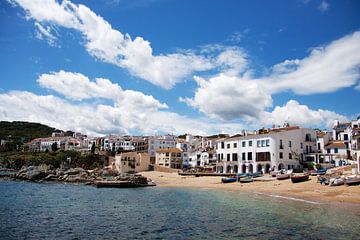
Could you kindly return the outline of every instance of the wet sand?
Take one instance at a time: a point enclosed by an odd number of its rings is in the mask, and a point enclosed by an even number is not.
[[[285,197],[314,202],[319,203],[329,203],[334,204],[343,203],[360,205],[360,186],[339,186],[333,187],[321,185],[317,181],[316,176],[310,176],[310,180],[306,182],[296,183],[292,183],[290,179],[287,180],[255,181],[251,183],[221,183],[221,177],[205,177],[181,176],[176,173],[171,173],[152,171],[139,173],[144,176],[152,179],[156,183],[158,187],[174,187],[187,188],[210,189],[233,191],[245,191],[255,193],[264,194],[275,197]],[[271,178],[266,176],[265,178]]]

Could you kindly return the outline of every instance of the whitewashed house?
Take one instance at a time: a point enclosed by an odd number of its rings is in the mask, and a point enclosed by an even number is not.
[[[216,150],[217,158],[217,162],[216,171],[220,173],[243,173],[260,171],[269,172],[271,168],[277,169],[292,169],[300,167],[299,159],[304,160],[310,160],[315,161],[315,153],[317,152],[316,137],[316,131],[314,130],[295,126],[293,127],[275,128],[261,131],[260,133],[250,134],[222,139],[217,141],[217,146]]]

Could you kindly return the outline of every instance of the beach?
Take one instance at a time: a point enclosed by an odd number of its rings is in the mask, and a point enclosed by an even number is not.
[[[262,194],[274,197],[286,198],[301,201],[307,201],[315,203],[329,203],[333,204],[342,203],[360,205],[360,186],[339,186],[333,187],[322,185],[317,182],[316,176],[311,176],[309,181],[298,183],[292,183],[290,179],[286,180],[255,181],[251,183],[221,183],[221,177],[205,177],[183,176],[178,175],[178,173],[172,173],[154,171],[140,172],[140,174],[151,179],[156,183],[158,187],[179,188],[188,188],[209,189],[229,191],[237,191]]]

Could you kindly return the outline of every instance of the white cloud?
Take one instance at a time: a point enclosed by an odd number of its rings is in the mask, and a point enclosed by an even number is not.
[[[37,29],[35,36],[36,38],[40,40],[44,40],[45,39],[48,43],[51,46],[55,47],[59,47],[58,43],[57,42],[58,39],[57,38],[52,32],[52,28],[49,26],[43,27],[45,26],[43,26],[37,22],[35,22],[35,26]]]
[[[61,71],[48,74],[43,74],[39,77],[38,82],[41,86],[51,89],[65,96],[68,100],[51,95],[37,95],[31,92],[15,91],[4,93],[0,93],[0,119],[10,121],[17,120],[38,122],[61,129],[77,131],[92,135],[97,135],[114,133],[121,134],[145,134],[168,133],[180,134],[184,133],[205,134],[212,134],[220,132],[237,133],[244,127],[239,124],[231,124],[218,121],[217,122],[206,119],[198,119],[182,116],[176,113],[170,111],[166,111],[167,105],[162,103],[150,96],[137,91],[129,90],[124,90],[117,84],[112,83],[110,80],[98,78],[95,82],[90,81],[87,77],[79,73]],[[99,104],[95,101],[90,101],[82,102],[79,100],[90,99],[94,98],[105,98],[111,100],[109,104]]]
[[[309,56],[303,59],[288,60],[274,66],[275,72],[271,75],[262,79],[267,85],[271,92],[275,93],[290,90],[294,91],[297,94],[311,94],[332,92],[342,88],[353,86],[358,80],[360,76],[359,68],[360,64],[360,32],[358,31],[334,41],[327,45],[322,47],[314,48],[311,52]]]
[[[166,89],[170,89],[177,83],[190,74],[195,71],[202,71],[211,69],[213,66],[209,60],[204,57],[190,52],[184,53],[163,54],[156,56],[153,55],[150,42],[145,40],[141,37],[136,37],[133,41],[130,36],[112,28],[110,24],[87,7],[81,4],[77,5],[65,0],[60,4],[53,0],[36,0],[32,1],[20,0],[13,0],[10,2],[19,4],[26,12],[28,19],[33,18],[41,26],[47,23],[67,28],[74,29],[81,32],[86,40],[85,45],[87,51],[93,56],[105,62],[111,63],[126,69],[135,76],[140,77]]]
[[[180,99],[195,108],[197,108],[202,112],[211,117],[220,119],[229,120],[241,118],[246,119],[257,117],[266,108],[272,106],[272,100],[270,95],[266,93],[262,85],[257,82],[246,79],[246,77],[242,78],[220,74],[207,80],[199,77],[194,77],[200,87],[196,91],[193,99]]]
[[[137,109],[135,105],[125,107],[96,104],[79,104],[67,101],[51,95],[41,96],[28,92],[12,91],[12,92],[0,94],[0,100],[2,104],[0,108],[0,119],[10,121],[27,121],[43,123],[60,129],[78,131],[91,135],[118,134],[148,134],[171,133],[176,134],[189,133],[205,135],[217,133],[221,132],[226,133],[233,133],[240,132],[243,126],[239,124],[232,124],[219,122],[215,122],[203,119],[196,119],[184,116],[181,116],[174,112],[162,111],[151,109]]]
[[[344,116],[331,111],[319,109],[315,110],[310,109],[308,106],[299,104],[296,100],[290,100],[282,107],[278,106],[271,112],[264,112],[261,117],[260,120],[261,123],[267,125],[272,124],[279,125],[283,125],[284,122],[288,122],[292,125],[297,125],[311,127],[320,127],[325,126],[331,129],[334,120],[347,121],[348,119]]]
[[[329,9],[329,5],[326,1],[322,1],[318,7],[318,8],[321,12],[325,12]]]
[[[146,108],[149,109],[156,109],[169,108],[166,104],[162,103],[150,96],[137,91],[129,90],[123,90],[118,84],[114,83],[107,79],[101,78],[96,78],[95,82],[90,81],[89,78],[80,73],[66,72],[62,70],[61,71],[48,74],[44,74],[40,75],[37,81],[42,87],[54,90],[69,99],[76,100],[81,100],[95,98],[101,98],[113,100],[114,103],[120,106],[133,107],[140,109]]]
[[[267,108],[271,107],[272,101],[272,95],[288,91],[303,95],[332,92],[342,88],[354,86],[359,79],[360,53],[360,32],[354,32],[322,47],[314,48],[308,57],[301,59],[287,60],[279,64],[273,66],[270,74],[259,78],[254,78],[251,74],[251,70],[246,60],[246,54],[243,62],[238,63],[243,74],[233,75],[229,74],[225,69],[222,74],[211,77],[207,80],[197,77],[198,86],[193,98],[179,98],[184,102],[210,117],[231,120],[239,119],[248,121],[251,117],[255,118],[263,113]]]

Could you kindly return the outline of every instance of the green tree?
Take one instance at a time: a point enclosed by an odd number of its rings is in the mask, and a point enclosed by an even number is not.
[[[54,142],[51,146],[51,148],[52,152],[56,152],[58,150],[58,146],[57,142]]]

